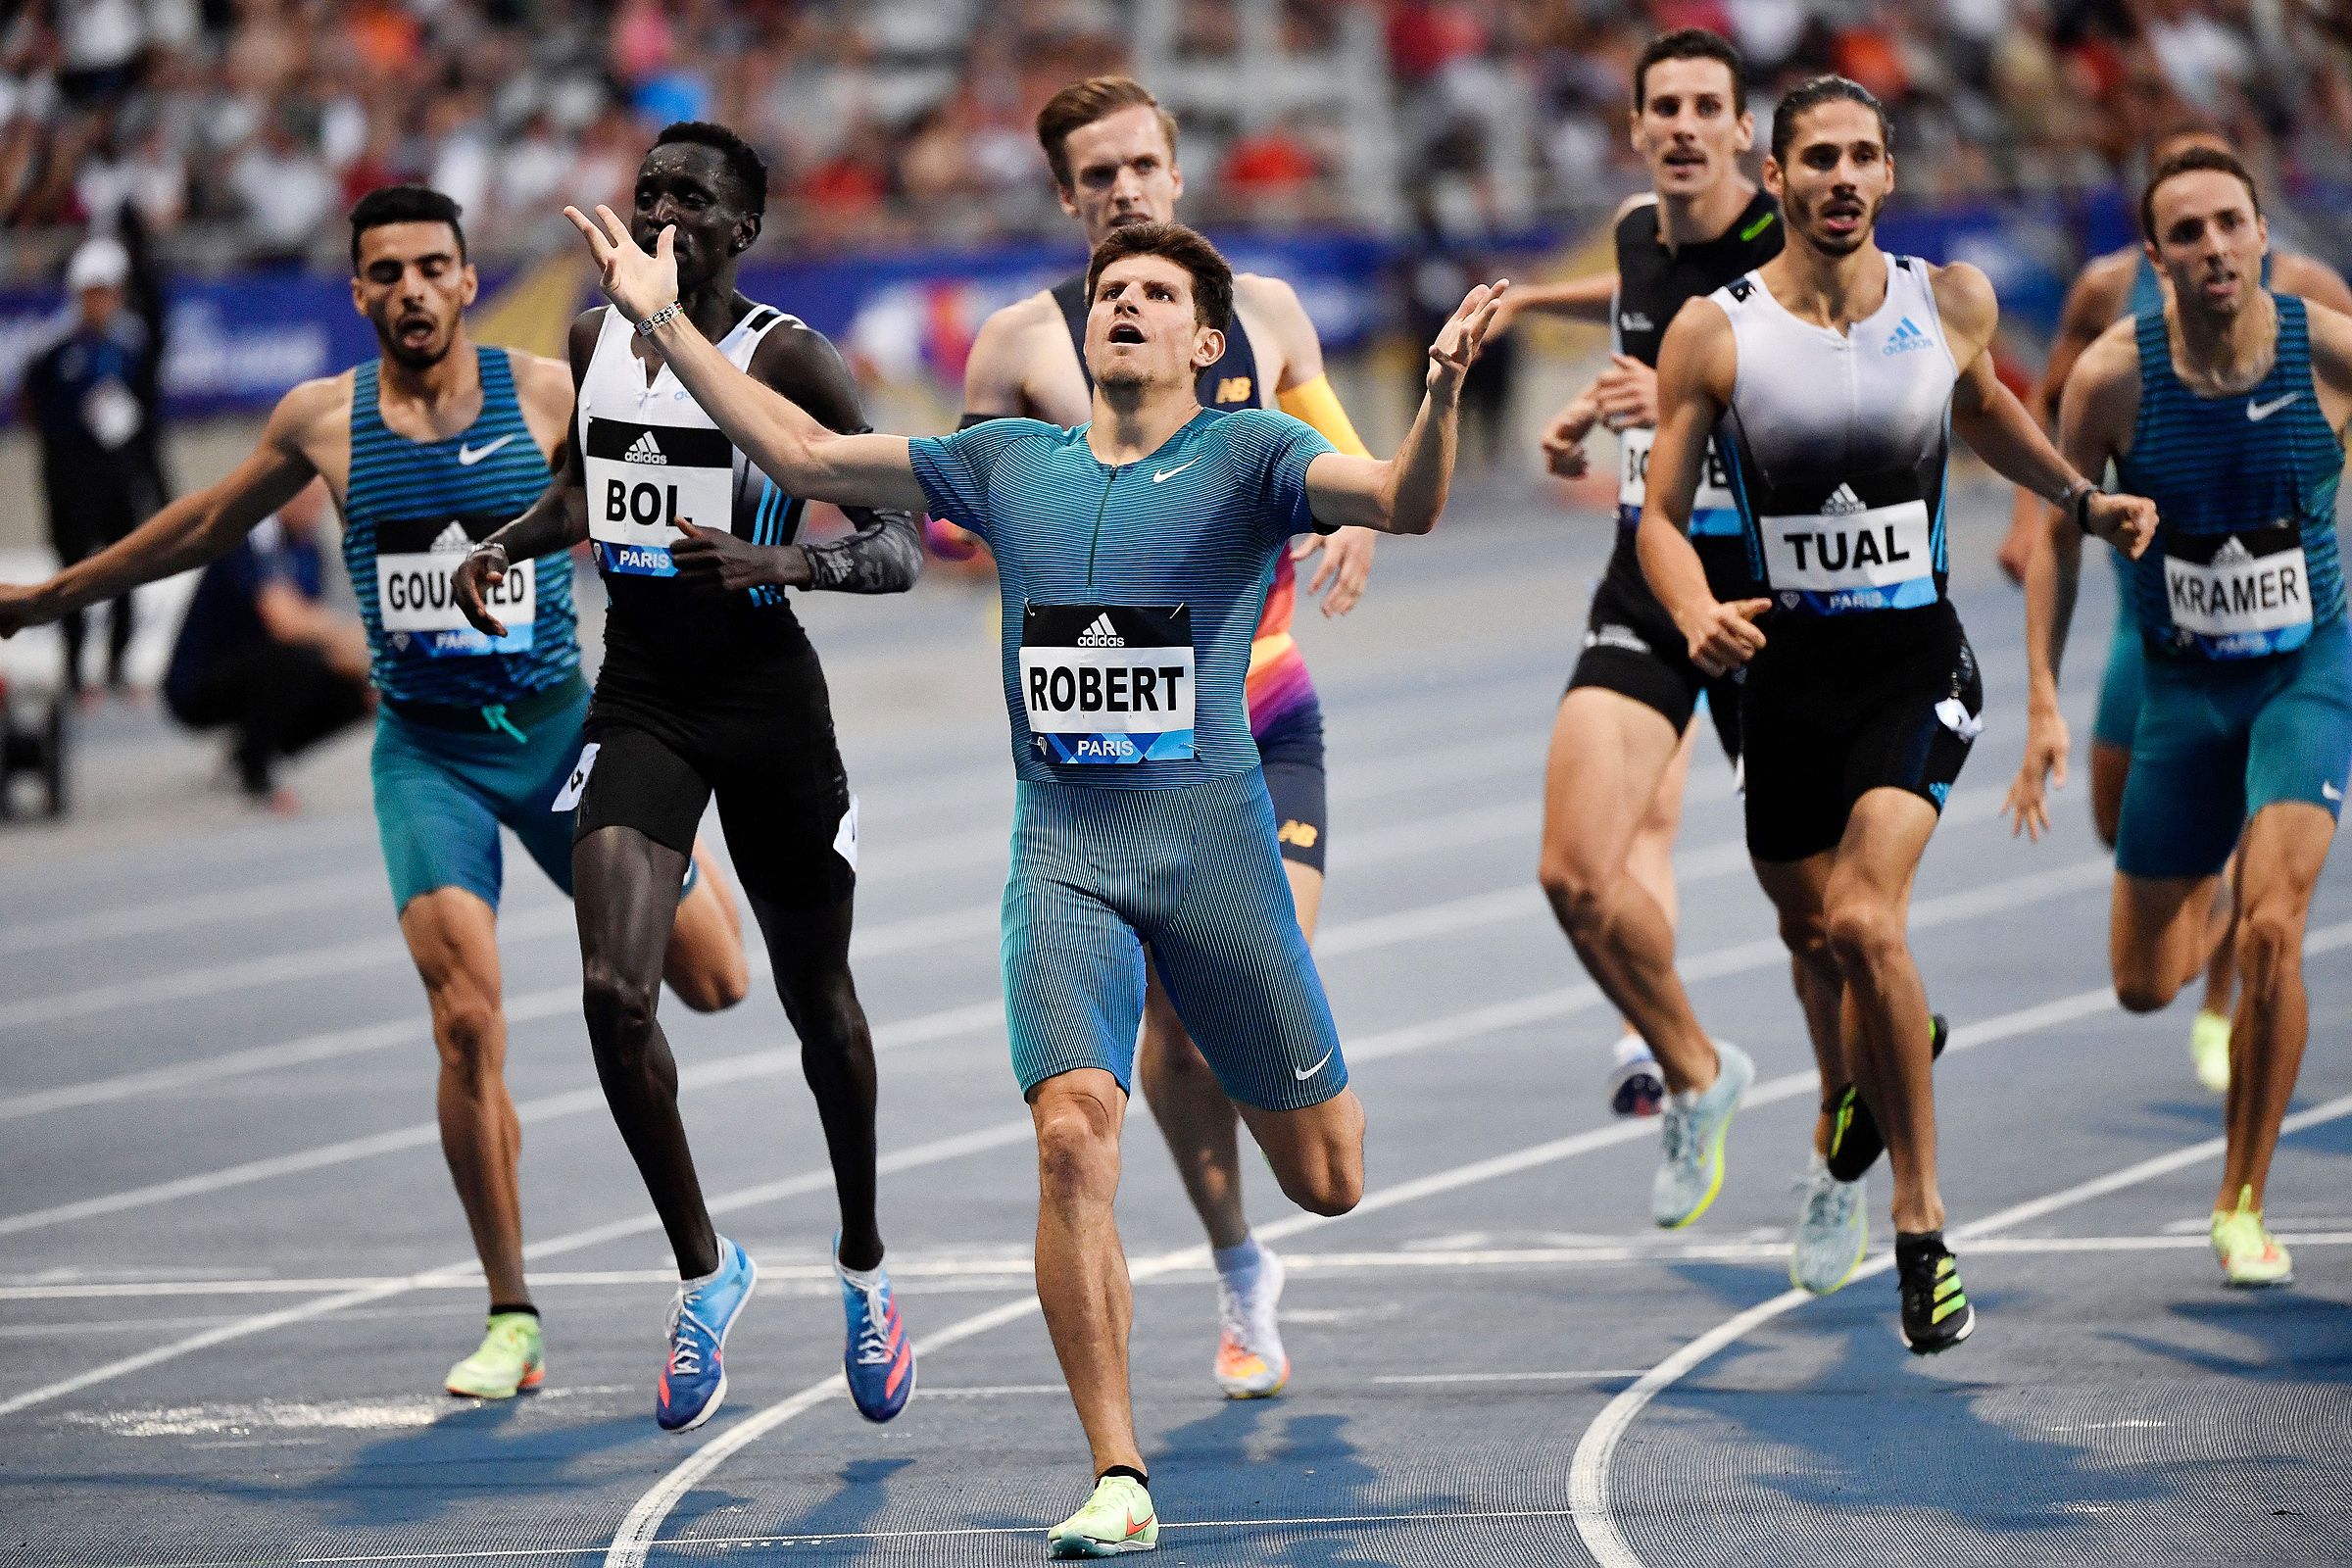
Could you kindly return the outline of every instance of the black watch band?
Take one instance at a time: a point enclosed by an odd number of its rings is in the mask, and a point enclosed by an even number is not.
[[[2099,485],[2083,480],[2070,491],[2066,501],[2070,514],[2081,532],[2087,536],[2091,531],[2089,520],[2089,506],[2092,499],[2104,493]]]

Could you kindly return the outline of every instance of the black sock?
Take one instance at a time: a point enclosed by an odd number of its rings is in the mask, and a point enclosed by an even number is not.
[[[1114,1465],[1103,1470],[1099,1477],[1099,1481],[1117,1476],[1127,1477],[1148,1488],[1149,1478],[1145,1472],[1125,1465]]]
[[[1895,1252],[1899,1268],[1909,1267],[1914,1258],[1923,1255],[1932,1257],[1949,1251],[1944,1245],[1942,1231],[1938,1230],[1920,1233],[1897,1232],[1895,1240]]]
[[[494,1303],[488,1308],[491,1316],[518,1313],[538,1317],[539,1313],[535,1305],[527,1302],[517,1303]]]

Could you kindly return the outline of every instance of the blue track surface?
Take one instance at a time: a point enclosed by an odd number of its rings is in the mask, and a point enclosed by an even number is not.
[[[1757,1056],[1759,1092],[1733,1131],[1724,1197],[1690,1233],[1645,1228],[1655,1125],[1609,1120],[1599,1091],[1612,1030],[1533,887],[1540,767],[1603,531],[1516,503],[1461,507],[1437,540],[1384,545],[1370,598],[1351,621],[1302,626],[1332,726],[1334,826],[1321,954],[1370,1123],[1368,1201],[1333,1223],[1298,1217],[1250,1155],[1252,1214],[1293,1265],[1284,1324],[1297,1374],[1281,1400],[1233,1406],[1210,1384],[1215,1301],[1193,1223],[1154,1132],[1138,1111],[1121,1214],[1138,1285],[1134,1382],[1170,1560],[1197,1563],[2296,1563],[2352,1557],[2352,1187],[2350,877],[2331,869],[2313,915],[2312,1049],[2270,1200],[2300,1283],[2260,1297],[2223,1292],[2205,1244],[2220,1110],[2188,1072],[2187,1012],[2132,1020],[2105,998],[2106,873],[2079,788],[2060,798],[2056,840],[2028,847],[1994,819],[2023,733],[2018,602],[1990,576],[1991,508],[1954,534],[1960,603],[1986,669],[1990,722],[1920,878],[1916,942],[1932,994],[1961,1031],[1938,1073],[1945,1194],[1982,1327],[1963,1349],[1926,1364],[1900,1350],[1886,1272],[1818,1302],[1779,1300],[1814,1093],[1806,1046],[1720,759],[1701,751],[1683,837],[1683,956],[1702,1017]],[[929,588],[911,604],[830,604],[811,618],[830,659],[865,836],[858,979],[883,1049],[885,1230],[907,1322],[925,1344],[921,1394],[896,1424],[869,1428],[833,1386],[843,1327],[824,1253],[833,1216],[815,1121],[772,993],[715,1019],[669,1013],[707,1192],[766,1277],[729,1347],[730,1400],[709,1429],[672,1439],[652,1424],[668,1259],[595,1085],[579,1024],[568,910],[517,858],[506,915],[512,1086],[525,1122],[524,1215],[551,1356],[545,1393],[498,1407],[440,1396],[437,1378],[478,1336],[483,1298],[432,1130],[432,1055],[364,814],[189,831],[0,865],[0,1563],[619,1562],[1024,1563],[1084,1490],[1084,1450],[1028,1287],[1035,1180],[997,1008],[994,917],[1010,792],[980,599]],[[883,651],[958,671],[927,709],[854,671]],[[2089,582],[2069,694],[2085,740],[2106,575]]]

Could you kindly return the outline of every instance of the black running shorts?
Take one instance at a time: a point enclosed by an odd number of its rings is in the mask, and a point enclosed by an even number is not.
[[[1603,578],[1593,594],[1583,650],[1566,689],[1593,687],[1617,692],[1656,710],[1668,720],[1678,736],[1688,729],[1702,692],[1724,755],[1736,760],[1740,749],[1740,686],[1730,678],[1708,677],[1689,659],[1687,641],[1645,587],[1631,587],[1615,572]]]
[[[1320,705],[1312,702],[1276,721],[1264,734],[1256,737],[1265,781],[1273,806],[1281,857],[1287,861],[1322,872],[1325,866],[1328,824],[1325,741]]]
[[[855,808],[837,747],[821,669],[812,653],[770,663],[757,680],[729,679],[722,690],[699,689],[690,677],[660,678],[626,661],[607,660],[584,728],[595,754],[587,763],[574,839],[610,826],[627,826],[677,852],[690,855],[702,815],[713,797],[735,870],[747,893],[784,909],[813,908],[838,904],[854,893],[858,851]]]
[[[1802,617],[1777,612],[1763,623],[1768,642],[1749,666],[1742,691],[1746,840],[1752,858],[1772,864],[1799,861],[1837,847],[1856,803],[1872,789],[1894,788],[1918,795],[1940,810],[1981,728],[1984,699],[1980,672],[1957,614],[1946,601],[1919,610],[1858,612],[1853,626],[1836,626],[1837,617]]]

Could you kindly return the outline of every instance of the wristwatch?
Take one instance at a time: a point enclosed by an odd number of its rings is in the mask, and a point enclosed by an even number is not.
[[[2089,503],[2093,498],[2105,493],[2100,486],[2086,479],[2078,479],[2068,489],[2061,502],[2082,533],[2088,535],[2091,531],[2089,520]]]

